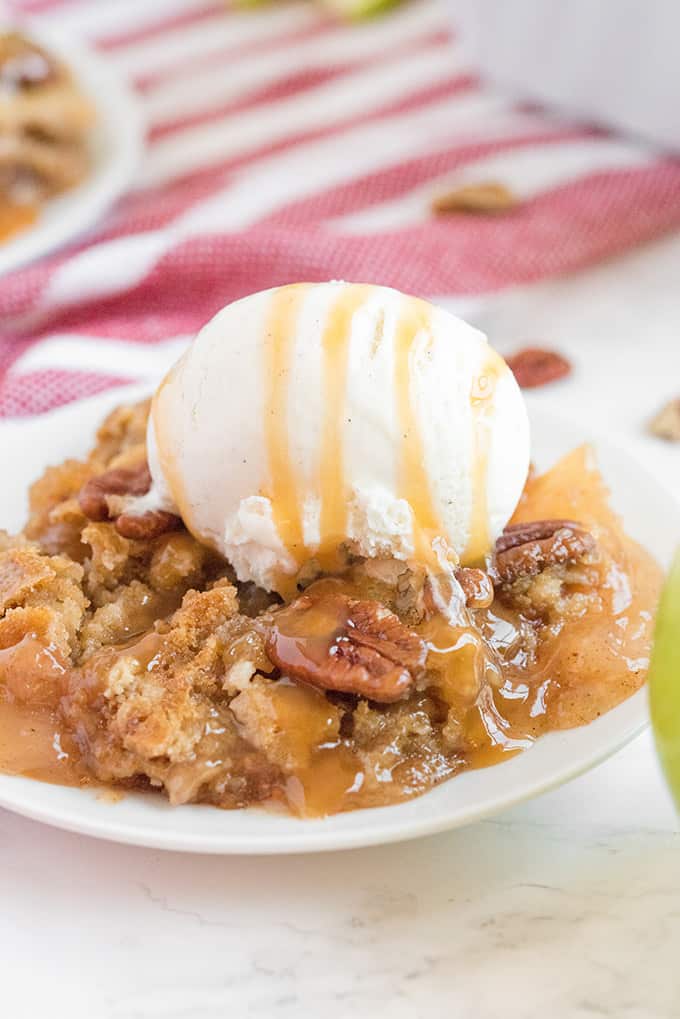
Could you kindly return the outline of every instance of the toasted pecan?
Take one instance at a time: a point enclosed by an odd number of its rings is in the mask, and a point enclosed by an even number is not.
[[[424,641],[400,622],[396,615],[377,602],[354,599],[337,592],[324,592],[320,597],[313,592],[302,596],[290,605],[273,615],[266,634],[266,649],[269,657],[284,675],[323,690],[356,694],[377,702],[390,703],[400,700],[410,692],[418,674],[424,667],[427,651]]]
[[[433,212],[437,215],[444,215],[454,213],[481,214],[497,214],[507,212],[514,209],[519,203],[519,198],[503,183],[495,181],[479,181],[481,182],[464,184],[448,192],[437,195],[432,199],[431,206]]]
[[[112,508],[110,496],[140,496],[147,493],[151,485],[151,477],[148,466],[145,462],[134,468],[115,468],[87,481],[79,493],[78,500],[81,510],[88,519],[98,522],[114,520],[116,529],[123,537],[139,540],[149,540],[167,532],[178,529],[181,525],[180,517],[165,511],[148,510],[140,514],[129,512],[115,513]]]
[[[466,568],[460,567],[455,570],[455,575],[465,595],[466,605],[470,608],[486,608],[492,603],[494,596],[493,584],[488,574],[483,570],[476,568]]]
[[[570,362],[562,355],[555,351],[539,348],[530,347],[521,350],[507,358],[507,363],[521,388],[532,388],[541,386],[565,377],[571,374],[572,368]]]
[[[676,398],[669,401],[656,415],[649,424],[649,431],[654,435],[658,437],[669,441],[676,442],[680,441],[680,399]]]
[[[143,463],[137,468],[115,468],[87,481],[79,493],[78,500],[81,510],[88,519],[98,522],[110,520],[111,514],[107,495],[142,495],[147,493],[151,485],[151,478],[147,464]]]
[[[496,583],[510,584],[522,577],[535,576],[548,566],[564,563],[576,563],[589,557],[595,552],[596,544],[593,536],[578,523],[570,520],[553,519],[509,525],[496,542],[495,567]]]
[[[141,514],[123,513],[115,519],[115,527],[119,534],[125,538],[137,540],[149,540],[178,529],[181,527],[181,519],[176,515],[162,510],[148,510]]]

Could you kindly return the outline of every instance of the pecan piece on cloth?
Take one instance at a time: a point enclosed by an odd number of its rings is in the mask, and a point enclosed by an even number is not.
[[[460,567],[455,570],[455,575],[463,591],[468,608],[486,608],[492,603],[494,596],[493,584],[488,574],[483,570],[476,568],[466,568]]]
[[[506,186],[500,182],[490,181],[466,184],[447,192],[436,196],[432,199],[431,208],[435,214],[442,215],[458,213],[497,214],[514,209],[519,203],[517,196]]]
[[[425,664],[427,649],[420,637],[404,626],[396,615],[377,602],[354,599],[338,592],[304,594],[290,605],[272,615],[266,634],[265,645],[268,656],[284,675],[322,690],[356,694],[381,703],[392,703],[408,695]]]
[[[592,535],[575,521],[557,519],[515,524],[507,527],[496,543],[495,570],[497,583],[510,584],[522,577],[535,576],[548,566],[567,563],[576,563],[587,558],[595,552],[596,544]]]
[[[115,468],[87,481],[79,493],[78,501],[83,514],[89,519],[97,522],[114,520],[116,529],[123,537],[140,540],[148,540],[181,526],[181,520],[173,514],[164,511],[148,510],[138,514],[125,511],[121,513],[116,511],[113,504],[116,497],[139,496],[146,494],[151,486],[151,478],[147,464],[145,462],[134,468]]]
[[[652,434],[663,439],[676,442],[680,441],[680,399],[676,398],[668,402],[657,414],[652,420],[649,425],[649,429]]]
[[[567,376],[571,373],[572,369],[568,360],[558,352],[532,347],[521,350],[507,358],[507,363],[521,388],[529,388],[538,387]]]

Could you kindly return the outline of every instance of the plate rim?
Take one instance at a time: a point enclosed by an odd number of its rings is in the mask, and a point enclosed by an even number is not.
[[[410,803],[426,801],[451,783],[447,782],[405,804],[368,809],[334,816],[348,818],[370,818],[370,825],[358,823],[343,830],[327,830],[322,819],[304,820],[285,815],[286,822],[293,822],[295,829],[280,833],[268,832],[188,832],[166,827],[171,808],[154,794],[125,793],[125,800],[133,796],[135,804],[146,796],[159,812],[143,822],[116,819],[116,804],[105,804],[112,815],[104,820],[86,809],[80,814],[81,805],[101,796],[101,786],[66,790],[74,796],[73,805],[61,806],[44,793],[52,787],[21,776],[0,775],[0,807],[51,826],[100,839],[161,850],[224,855],[275,855],[343,850],[411,840],[474,823],[547,792],[591,770],[636,738],[648,726],[647,685],[590,725],[546,734],[528,751],[492,768],[511,768],[514,762],[533,759],[540,746],[546,747],[597,727],[615,730],[586,752],[577,752],[571,761],[561,765],[559,759],[544,773],[534,768],[535,779],[522,781],[516,788],[484,799],[477,807],[466,805],[457,817],[452,807],[408,819],[395,827],[394,813]],[[119,387],[31,418],[15,418],[0,422],[0,434],[28,435],[33,432],[38,442],[39,431],[58,421],[77,420],[86,414],[104,414],[109,406],[146,395],[153,387],[148,383]],[[654,476],[628,446],[616,437],[595,429],[588,429],[588,440],[596,449],[601,443],[634,467],[639,482],[647,480],[667,496],[667,508],[680,509],[680,502],[661,480]],[[578,422],[536,406],[530,409],[531,418],[549,420],[558,431],[562,427],[580,434]],[[189,805],[183,811],[218,810],[211,806]],[[456,782],[460,783],[478,771],[457,775]],[[247,808],[252,812],[274,814],[262,808]]]
[[[145,145],[146,125],[140,102],[124,76],[80,37],[49,27],[22,23],[16,25],[20,30],[46,47],[66,63],[84,91],[94,102],[98,117],[92,133],[110,151],[77,186],[55,197],[46,203],[44,216],[40,216],[35,224],[0,245],[0,278],[39,260],[79,238],[95,225],[107,210],[128,187],[140,162]]]
[[[596,768],[638,738],[650,726],[647,708],[647,684],[623,703],[639,702],[640,717],[615,740],[604,745],[602,750],[545,780],[537,779],[533,785],[526,785],[513,796],[500,796],[466,812],[464,817],[452,819],[443,814],[410,822],[397,831],[376,827],[364,830],[359,826],[346,832],[334,832],[329,838],[324,831],[307,827],[312,821],[286,815],[286,819],[300,825],[300,834],[276,836],[268,840],[250,835],[207,836],[203,834],[193,836],[174,832],[163,832],[160,826],[136,830],[132,823],[112,825],[106,831],[97,823],[70,815],[58,817],[46,806],[27,804],[20,794],[15,797],[3,788],[7,782],[18,786],[49,785],[29,778],[0,774],[0,808],[58,829],[104,841],[164,851],[203,855],[248,856],[295,855],[309,853],[323,853],[395,844],[455,830],[478,822],[549,792]],[[109,788],[92,786],[72,791],[93,797]],[[368,809],[373,813],[387,814],[399,808],[399,804]],[[123,795],[156,800],[156,794],[149,792]],[[191,804],[192,809],[219,811],[216,807],[204,804]],[[545,743],[562,732],[554,732],[538,738]],[[505,767],[511,764],[510,759],[491,767]],[[468,773],[464,772],[447,781],[460,780]],[[360,815],[369,812],[365,809],[350,813]],[[106,805],[115,811],[116,801]],[[432,790],[417,797],[424,800]],[[265,808],[252,807],[244,809],[261,811]]]

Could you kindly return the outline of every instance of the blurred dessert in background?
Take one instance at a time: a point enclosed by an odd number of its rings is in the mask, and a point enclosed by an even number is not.
[[[35,221],[43,202],[78,184],[87,174],[90,164],[88,136],[95,119],[94,105],[80,90],[69,69],[58,59],[34,41],[15,31],[0,32],[0,242]]]

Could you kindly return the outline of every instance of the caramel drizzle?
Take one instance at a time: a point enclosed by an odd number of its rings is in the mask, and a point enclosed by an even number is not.
[[[397,324],[394,345],[394,386],[401,439],[401,461],[399,466],[398,487],[400,495],[412,508],[414,549],[417,559],[434,564],[435,558],[432,543],[434,538],[442,533],[439,516],[434,506],[428,473],[426,469],[424,449],[412,387],[412,376],[411,365],[415,340],[422,331],[428,333],[430,345],[433,341],[429,306],[417,298],[406,298],[403,311]]]
[[[352,321],[355,314],[370,295],[373,288],[367,285],[355,285],[344,289],[330,311],[328,323],[322,336],[324,416],[322,426],[319,469],[320,516],[319,523],[320,541],[316,556],[324,570],[331,571],[336,564],[338,546],[345,540],[347,533],[347,490],[343,443],[346,409],[347,382]]]
[[[324,412],[321,427],[320,455],[318,468],[319,520],[319,546],[311,551],[306,544],[302,518],[304,495],[301,491],[299,474],[291,456],[287,423],[291,357],[299,312],[311,285],[301,284],[279,289],[273,296],[267,331],[267,391],[265,395],[266,420],[265,427],[269,463],[270,485],[266,494],[271,503],[274,522],[283,545],[299,567],[313,553],[325,570],[332,571],[336,565],[337,549],[346,536],[347,495],[343,443],[351,328],[353,316],[369,296],[371,288],[367,286],[344,287],[330,310],[321,342],[323,356],[322,379]],[[280,586],[286,586],[285,578],[281,578]]]
[[[274,524],[284,546],[299,566],[303,562],[305,549],[297,472],[291,458],[290,452],[288,418],[290,364],[297,323],[302,303],[310,288],[310,284],[297,284],[280,288],[274,292],[266,329],[265,356],[266,360],[265,437],[268,454],[270,486],[266,494],[270,500]]]
[[[481,373],[473,379],[470,395],[470,405],[472,417],[472,454],[471,459],[473,478],[470,529],[467,545],[461,558],[462,564],[472,564],[480,561],[489,550],[492,542],[489,526],[488,497],[488,474],[491,437],[491,414],[493,407],[493,400],[498,380],[506,369],[503,361],[497,353],[489,348],[488,356]]]

